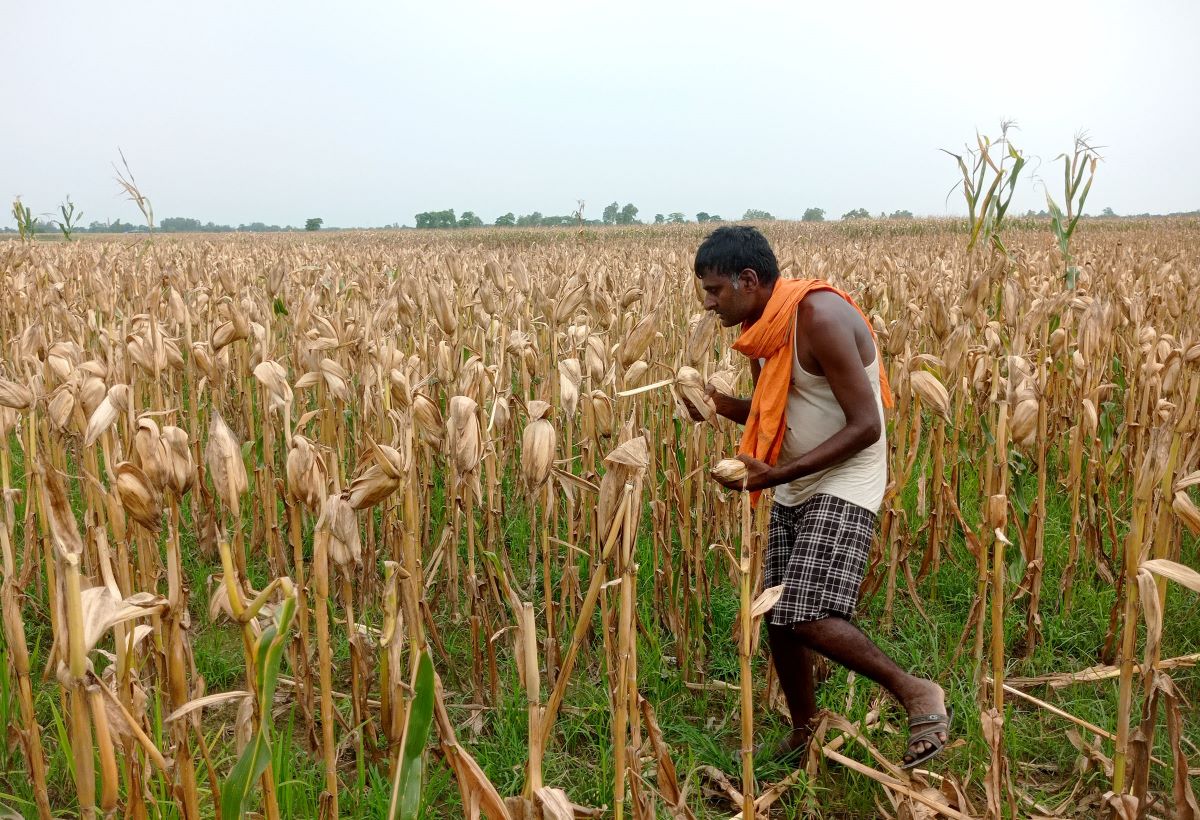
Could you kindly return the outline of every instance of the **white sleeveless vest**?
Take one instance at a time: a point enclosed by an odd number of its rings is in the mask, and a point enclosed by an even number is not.
[[[881,505],[887,481],[887,445],[879,378],[878,347],[875,357],[864,369],[872,388],[880,417],[881,433],[878,440],[841,463],[775,488],[774,501],[788,507],[798,506],[817,493],[831,494],[877,514]],[[845,416],[826,378],[808,373],[800,363],[793,345],[792,373],[787,401],[785,434],[777,464],[784,464],[814,449],[845,426]]]

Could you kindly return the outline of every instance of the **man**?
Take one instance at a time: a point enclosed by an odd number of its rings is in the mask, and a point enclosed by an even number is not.
[[[780,759],[795,759],[806,748],[815,714],[814,651],[884,686],[909,714],[910,734],[903,764],[908,769],[938,754],[947,742],[950,719],[940,685],[905,672],[852,623],[887,476],[883,405],[892,401],[872,329],[851,298],[822,280],[781,280],[776,259],[765,237],[751,226],[720,227],[706,238],[696,253],[694,269],[704,292],[704,308],[715,312],[724,326],[743,326],[735,348],[749,357],[755,385],[753,399],[736,398],[708,389],[719,414],[746,426],[739,457],[747,465],[746,483],[721,481],[728,488],[755,492],[776,488],[769,526],[764,587],[783,586],[783,594],[766,619],[773,660],[791,713],[792,730],[773,754]]]

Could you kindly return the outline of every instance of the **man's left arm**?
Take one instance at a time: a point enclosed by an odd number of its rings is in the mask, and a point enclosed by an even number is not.
[[[748,457],[741,457],[748,465],[748,490],[766,489],[809,475],[839,464],[878,440],[882,432],[882,425],[876,400],[859,353],[854,331],[845,320],[830,311],[814,308],[802,313],[799,330],[810,340],[810,348],[846,418],[846,423],[839,431],[811,450],[788,463],[780,463],[772,467]]]

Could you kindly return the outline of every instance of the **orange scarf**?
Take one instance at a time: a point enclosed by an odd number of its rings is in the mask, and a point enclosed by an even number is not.
[[[745,325],[733,348],[752,359],[765,359],[753,396],[739,451],[772,465],[776,463],[784,439],[786,409],[792,369],[795,326],[794,319],[798,305],[809,293],[819,290],[832,290],[856,308],[866,322],[876,343],[879,361],[881,398],[885,407],[892,408],[893,401],[875,331],[866,316],[848,294],[821,279],[778,279],[761,316],[753,324]]]

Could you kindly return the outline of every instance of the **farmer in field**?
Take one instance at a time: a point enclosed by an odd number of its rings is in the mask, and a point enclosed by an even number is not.
[[[771,487],[775,490],[769,525],[764,587],[783,586],[783,594],[766,618],[771,653],[791,715],[793,729],[770,754],[779,760],[796,760],[807,746],[815,713],[814,651],[884,686],[907,709],[910,732],[903,764],[908,769],[938,754],[947,742],[950,722],[940,685],[904,671],[852,623],[887,474],[883,405],[892,401],[872,329],[851,298],[821,279],[784,280],[766,237],[750,226],[720,227],[707,237],[696,253],[694,268],[704,292],[704,309],[715,311],[724,326],[742,325],[734,348],[749,358],[755,386],[752,399],[735,398],[708,388],[719,414],[745,426],[739,457],[747,466],[746,489],[756,494]],[[743,490],[741,482],[720,482],[732,489]]]

